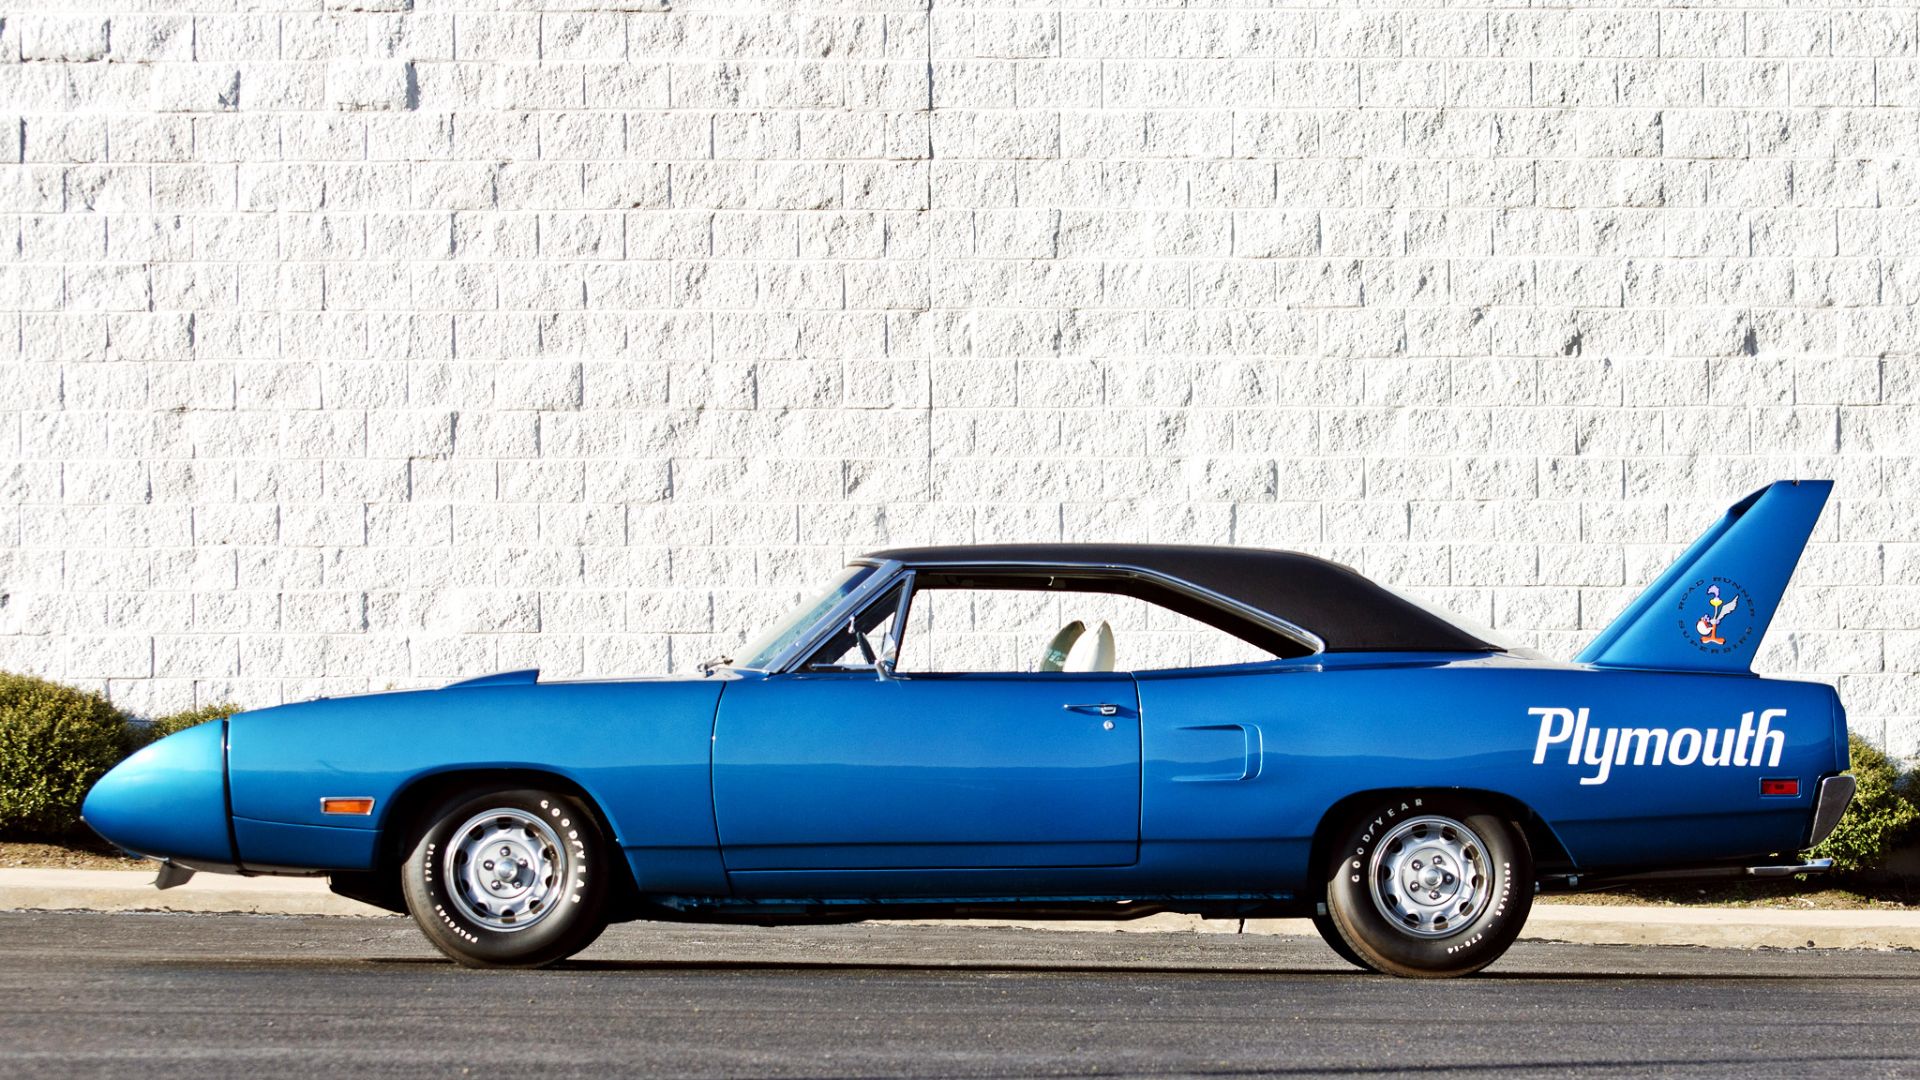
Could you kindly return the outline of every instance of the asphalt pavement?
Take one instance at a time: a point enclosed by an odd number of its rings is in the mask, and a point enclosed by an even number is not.
[[[439,959],[404,919],[24,912],[0,915],[0,1073],[21,1076],[465,1076],[523,1080],[605,1075],[890,1077],[1439,1074],[1542,1074],[1768,1076],[1920,1076],[1920,953],[1902,951],[1750,950],[1522,943],[1481,976],[1449,982],[1413,982],[1363,974],[1340,963],[1316,938],[1179,933],[1100,934],[936,926],[853,926],[780,929],[634,924],[616,927],[573,963],[545,972],[474,972]]]
[[[1846,910],[1552,902],[1534,904],[1520,939],[1617,945],[1692,945],[1741,948],[1920,949],[1920,910],[1878,908]],[[199,874],[183,885],[157,890],[153,871],[0,868],[0,911],[105,911],[280,915],[344,915],[386,918],[391,913],[333,894],[323,878]],[[1163,912],[1135,920],[1017,921],[1013,925],[1035,929],[1105,932],[1175,931],[1315,936],[1310,919],[1203,919],[1194,915]]]

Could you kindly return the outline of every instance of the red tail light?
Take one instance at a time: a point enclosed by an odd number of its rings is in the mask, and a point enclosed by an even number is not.
[[[1765,796],[1785,796],[1791,797],[1799,795],[1799,782],[1797,778],[1763,778],[1760,782],[1760,795]]]

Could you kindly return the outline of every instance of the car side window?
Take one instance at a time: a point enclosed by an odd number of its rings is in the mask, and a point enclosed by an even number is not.
[[[975,588],[916,587],[897,665],[899,673],[1138,671],[1256,662],[1275,659],[1275,654],[1230,634],[1142,598],[1093,591],[1040,588]]]
[[[901,672],[1024,672],[1036,670],[1043,646],[1059,628],[1057,598],[1041,591],[923,588],[914,594],[898,666]]]
[[[877,659],[894,639],[893,628],[904,586],[895,586],[854,616],[852,628],[842,627],[825,641],[803,665],[804,670],[865,670],[873,667],[862,647],[861,637],[865,638],[867,646],[875,651]]]

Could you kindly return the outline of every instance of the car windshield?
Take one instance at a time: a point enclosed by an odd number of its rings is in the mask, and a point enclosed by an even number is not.
[[[816,624],[819,619],[854,592],[874,571],[873,566],[853,565],[843,569],[823,592],[799,605],[740,650],[736,667],[763,670],[779,655]]]

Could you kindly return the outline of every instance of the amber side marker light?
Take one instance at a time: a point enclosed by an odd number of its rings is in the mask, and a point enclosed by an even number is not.
[[[320,800],[322,814],[337,815],[370,816],[372,812],[375,800],[371,797],[324,797]]]
[[[1760,795],[1765,796],[1786,796],[1790,797],[1799,795],[1799,782],[1797,778],[1775,779],[1762,778],[1760,782]]]

